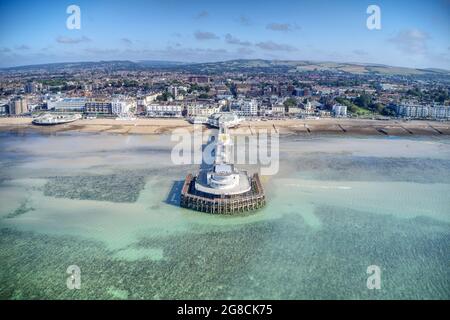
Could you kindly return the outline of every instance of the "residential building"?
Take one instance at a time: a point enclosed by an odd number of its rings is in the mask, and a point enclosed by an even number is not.
[[[168,87],[168,92],[176,99],[178,95],[178,88],[176,86],[172,86],[172,85]]]
[[[12,100],[11,101],[9,105],[9,111],[11,115],[18,115],[29,112],[28,111],[28,100],[25,98],[21,97],[17,97]]]
[[[300,114],[302,110],[303,109],[301,109],[297,106],[289,106],[287,109],[287,114],[290,116],[296,116]]]
[[[149,94],[142,98],[143,101],[142,101],[144,105],[150,104],[155,101],[156,101],[156,98],[162,93],[160,92],[157,92]]]
[[[51,100],[47,102],[47,106],[49,110],[54,110],[60,112],[84,112],[85,106],[87,99],[85,98],[80,97],[77,97],[73,98],[62,98],[55,100]]]
[[[244,100],[241,102],[240,103],[240,108],[238,112],[237,110],[237,114],[240,116],[246,116],[248,117],[253,116],[257,116],[258,112],[258,104],[255,98],[250,100]]]
[[[450,106],[436,105],[430,108],[430,114],[431,118],[436,119],[442,120],[447,119],[447,120],[450,119]]]
[[[162,116],[163,117],[180,117],[182,116],[183,106],[179,104],[151,104],[146,106],[146,111],[148,116],[158,117]]]
[[[208,76],[190,76],[188,79],[189,82],[194,83],[209,83],[210,79]]]
[[[332,112],[333,116],[338,117],[347,117],[347,106],[343,105],[337,105],[337,104],[332,106]]]
[[[130,98],[126,97],[119,96],[112,99],[111,106],[112,104],[112,113],[116,115],[124,115],[129,114],[135,111],[136,105],[137,105],[135,100]]]
[[[9,114],[9,109],[8,100],[0,100],[0,115],[5,115]]]
[[[285,108],[284,104],[280,103],[279,103],[272,105],[272,115],[275,116],[284,116],[285,112]]]
[[[200,116],[205,116],[207,117],[215,113],[217,113],[221,111],[221,107],[219,105],[213,104],[214,105],[197,104],[193,103],[195,104],[188,104],[187,107],[187,114],[189,117]]]
[[[406,104],[398,105],[396,108],[397,115],[401,117],[416,119],[435,119],[439,120],[450,119],[450,106],[436,105],[433,106],[427,105],[411,104],[410,103]]]
[[[40,88],[39,84],[38,84],[34,82],[28,82],[25,86],[25,93],[36,93]]]
[[[93,99],[88,99],[85,106],[85,113],[95,114],[110,115],[112,114],[112,105],[111,100],[107,99],[97,98],[91,98]]]

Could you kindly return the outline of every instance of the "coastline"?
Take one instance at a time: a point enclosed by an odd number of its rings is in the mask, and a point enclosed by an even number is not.
[[[405,136],[440,135],[450,135],[450,122],[441,122],[421,120],[404,121],[398,120],[379,120],[324,118],[322,119],[297,119],[254,121],[244,121],[236,128],[229,130],[233,134],[251,135],[261,129],[276,131],[279,135],[290,134],[303,134],[307,135],[322,134],[367,135]],[[0,132],[31,130],[38,132],[78,132],[101,133],[130,134],[160,134],[169,133],[176,129],[184,129],[192,132],[194,126],[185,119],[165,119],[159,118],[130,120],[132,121],[109,119],[95,119],[91,120],[83,119],[67,124],[51,126],[36,126],[31,123],[32,117],[19,118],[0,118]],[[208,130],[207,126],[203,126],[204,130]]]

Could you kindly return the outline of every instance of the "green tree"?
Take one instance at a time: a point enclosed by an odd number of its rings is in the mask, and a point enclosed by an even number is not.
[[[394,105],[387,105],[389,106],[385,106],[381,112],[382,115],[389,116],[396,116],[396,112],[395,107]]]
[[[174,99],[174,96],[168,92],[166,92],[168,91],[164,92],[160,95],[159,94],[156,98],[157,101],[168,101],[169,97],[170,98]]]
[[[297,106],[297,100],[293,98],[289,98],[285,100],[283,104],[284,104],[285,107],[292,107]]]
[[[369,107],[372,103],[372,99],[370,95],[364,94],[359,95],[354,101],[355,104],[361,108],[365,109],[369,109]]]
[[[365,115],[369,113],[369,111],[360,107],[347,99],[340,97],[338,97],[334,100],[338,103],[347,106],[348,112],[354,114],[361,115]]]
[[[371,110],[376,113],[381,113],[385,107],[383,104],[379,103],[374,103],[370,105],[370,110]]]

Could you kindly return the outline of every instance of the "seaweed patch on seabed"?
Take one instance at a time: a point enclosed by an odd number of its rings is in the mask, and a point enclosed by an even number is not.
[[[331,207],[319,207],[316,213],[324,222],[324,229],[317,231],[312,229],[294,214],[285,215],[281,219],[254,223],[225,231],[220,228],[208,228],[202,232],[163,236],[146,235],[133,245],[112,252],[100,242],[71,236],[57,236],[0,228],[0,299],[162,299],[339,299],[449,299],[450,290],[447,264],[448,258],[449,224],[425,217],[418,219],[400,219],[390,215],[379,215],[353,210],[342,210]],[[369,291],[366,287],[366,267],[375,262],[383,267],[382,290]],[[66,269],[69,264],[77,264],[82,269],[82,290],[67,290],[66,285]]]
[[[434,183],[447,183],[450,179],[450,161],[446,159],[422,158],[412,158],[376,157],[362,156],[334,155],[322,154],[319,157],[316,153],[302,156],[302,161],[295,163],[295,172],[307,173],[318,180],[334,180],[338,181],[342,180],[363,181],[402,181],[422,183],[429,183],[431,180]],[[421,171],[421,175],[414,174]]]
[[[6,219],[10,218],[14,218],[25,213],[36,210],[34,208],[29,206],[28,203],[30,201],[26,200],[19,205],[19,207],[5,217]]]
[[[106,175],[72,176],[65,176],[49,177],[44,189],[44,195],[60,198],[117,202],[136,202],[139,196],[140,191],[145,187],[145,177],[131,172],[125,172],[125,173]]]

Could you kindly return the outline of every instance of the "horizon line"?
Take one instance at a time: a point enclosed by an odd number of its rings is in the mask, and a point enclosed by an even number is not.
[[[364,66],[376,66],[407,69],[420,70],[439,70],[447,72],[450,72],[450,69],[430,67],[421,68],[413,67],[408,67],[384,64],[380,63],[360,62],[355,62],[347,61],[345,62],[329,60],[319,60],[301,59],[297,60],[293,59],[274,59],[252,58],[238,58],[234,59],[220,60],[199,62],[187,61],[167,60],[153,59],[145,60],[147,59],[131,60],[126,59],[92,60],[68,61],[52,62],[31,64],[17,65],[5,67],[0,67],[0,70],[4,70],[18,68],[43,66],[47,65],[68,64],[90,63],[111,62],[130,62],[134,63],[147,62],[154,62],[177,63],[181,65],[193,65],[198,64],[219,63],[235,61],[252,61],[252,60],[269,61],[301,62],[324,63],[350,64]]]

